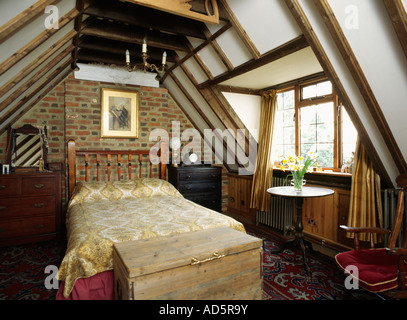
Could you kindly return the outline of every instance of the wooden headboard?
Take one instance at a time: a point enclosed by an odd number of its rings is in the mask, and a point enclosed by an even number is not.
[[[153,164],[151,160],[150,149],[136,150],[76,150],[75,140],[68,140],[68,177],[69,199],[72,195],[77,181],[77,159],[83,157],[84,168],[85,174],[84,181],[89,181],[91,172],[96,172],[96,180],[94,176],[92,180],[100,181],[102,174],[107,176],[107,180],[111,181],[113,171],[117,174],[117,180],[121,181],[121,177],[124,173],[131,181],[133,174],[140,178],[143,177],[143,168],[148,167],[149,177],[153,178],[153,167],[158,166],[158,172],[157,177],[166,181],[166,167],[168,156],[168,149],[166,143],[162,142],[157,154],[160,160],[158,164]],[[136,173],[131,172],[133,168],[136,168]],[[121,161],[127,161],[126,165]],[[93,167],[95,163],[93,170],[89,170]]]

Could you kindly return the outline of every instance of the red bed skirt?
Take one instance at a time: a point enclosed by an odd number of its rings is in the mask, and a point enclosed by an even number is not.
[[[114,280],[113,271],[111,270],[100,273],[88,278],[82,278],[77,280],[73,289],[69,297],[65,298],[63,295],[64,286],[64,282],[61,282],[58,290],[56,296],[56,300],[114,300]]]

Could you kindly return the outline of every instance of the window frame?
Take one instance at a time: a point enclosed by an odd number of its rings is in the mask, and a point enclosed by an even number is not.
[[[301,142],[301,108],[309,106],[332,102],[333,104],[333,112],[334,120],[333,127],[334,133],[333,167],[322,167],[323,171],[326,169],[336,171],[340,171],[342,166],[343,159],[342,136],[342,111],[344,107],[339,98],[333,86],[332,87],[332,93],[313,98],[302,99],[302,92],[303,88],[311,85],[315,85],[323,82],[330,81],[328,78],[324,77],[299,83],[285,87],[282,87],[277,90],[278,93],[294,90],[294,105],[295,112],[294,116],[295,122],[295,150],[296,154],[300,154]]]

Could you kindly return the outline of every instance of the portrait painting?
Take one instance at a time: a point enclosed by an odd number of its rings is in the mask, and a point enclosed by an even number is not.
[[[102,88],[101,120],[101,137],[122,138],[138,138],[138,115],[139,93],[130,91],[111,89]]]

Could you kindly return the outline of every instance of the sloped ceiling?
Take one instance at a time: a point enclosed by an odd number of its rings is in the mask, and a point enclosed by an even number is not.
[[[219,24],[210,24],[136,4],[132,1],[106,0],[28,0],[20,1],[2,0],[0,6],[0,133],[15,121],[74,69],[78,63],[87,63],[125,66],[125,50],[130,49],[132,62],[141,60],[141,44],[147,35],[149,62],[159,65],[164,49],[168,54],[166,71],[161,77],[161,85],[167,88],[173,97],[202,135],[205,129],[217,129],[216,138],[224,147],[220,155],[228,169],[235,170],[247,164],[247,157],[240,159],[235,157],[242,149],[249,156],[250,136],[243,117],[239,117],[221,91],[259,94],[259,90],[271,88],[296,79],[325,75],[332,81],[359,132],[361,138],[388,185],[392,185],[398,173],[407,171],[407,136],[403,122],[407,115],[407,89],[407,30],[405,0],[280,0],[218,0],[219,12]],[[238,128],[246,130],[246,137],[234,149],[227,145],[224,136],[233,136]],[[193,11],[206,14],[205,0],[189,1]],[[43,25],[56,14],[59,19],[57,29],[48,29]],[[225,163],[229,154],[234,156],[236,163]],[[55,6],[53,11],[45,11],[49,5]]]

